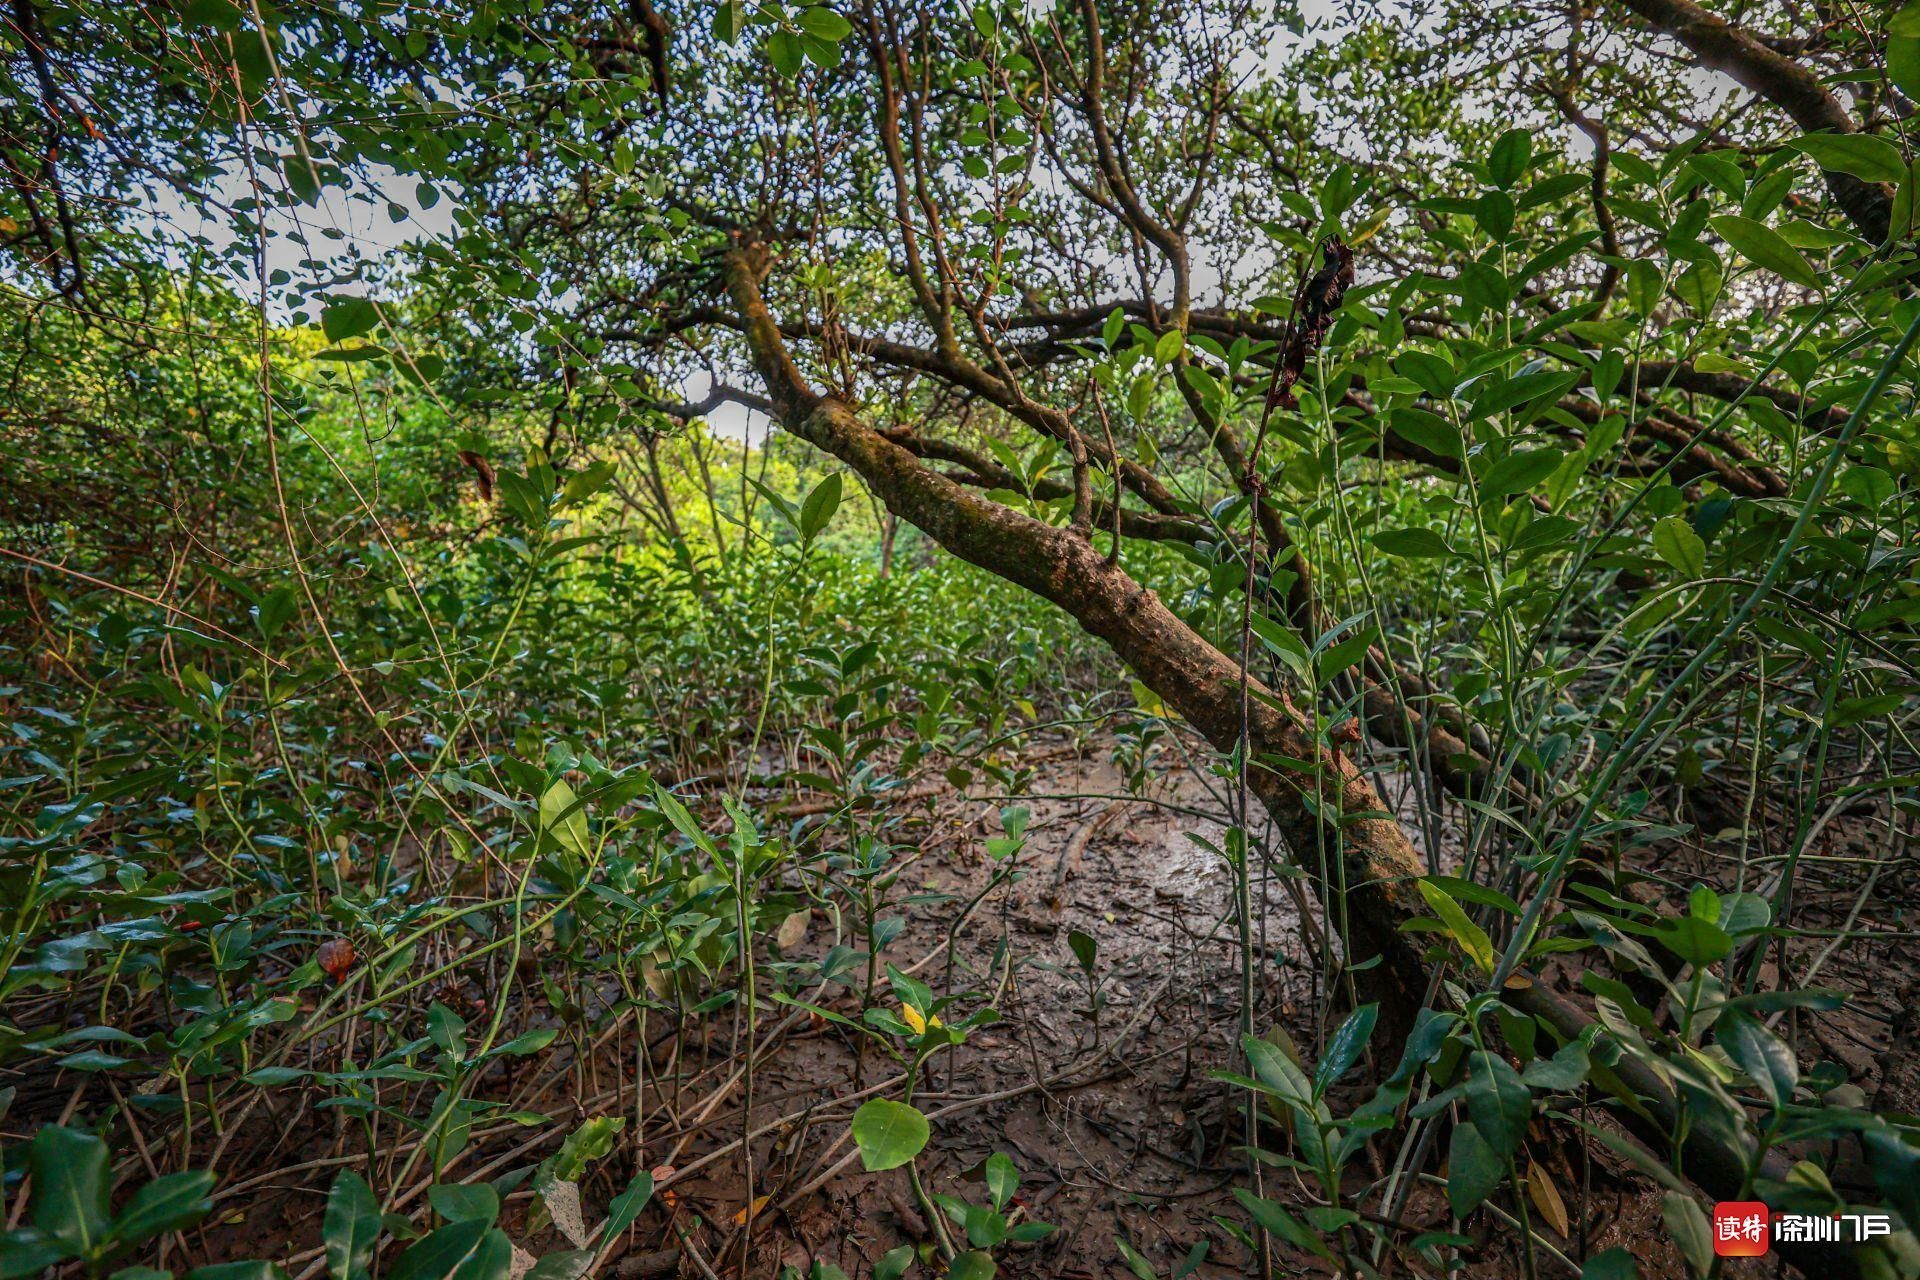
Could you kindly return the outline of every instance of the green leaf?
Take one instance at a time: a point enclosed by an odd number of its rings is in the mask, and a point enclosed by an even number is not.
[[[1588,1258],[1581,1271],[1581,1280],[1639,1280],[1640,1272],[1633,1256],[1624,1246],[1614,1246],[1595,1254]]]
[[[1129,387],[1125,401],[1128,414],[1136,420],[1145,418],[1150,408],[1155,387],[1151,374],[1142,373],[1134,379]]]
[[[1155,345],[1154,356],[1157,362],[1164,365],[1171,365],[1184,349],[1185,343],[1185,335],[1180,329],[1170,329],[1159,337]]]
[[[1488,1145],[1471,1121],[1455,1124],[1449,1148],[1446,1193],[1449,1204],[1456,1217],[1464,1218],[1489,1197],[1506,1176],[1506,1161]]]
[[[1897,34],[1886,42],[1885,57],[1888,75],[1900,89],[1910,97],[1920,97],[1920,33],[1908,34]]]
[[[569,504],[581,502],[606,486],[617,472],[617,464],[607,460],[600,460],[569,476],[562,489],[561,502]]]
[[[1537,370],[1515,377],[1481,384],[1473,398],[1471,416],[1476,419],[1494,415],[1543,397],[1556,396],[1574,386],[1582,376],[1578,371]]]
[[[123,1242],[136,1243],[196,1222],[210,1212],[212,1204],[208,1196],[215,1182],[215,1174],[207,1170],[193,1170],[162,1176],[140,1188],[116,1217],[112,1229],[115,1236]]]
[[[73,1256],[73,1251],[66,1245],[33,1228],[25,1228],[0,1234],[0,1280],[21,1280],[39,1276],[49,1268]]]
[[[1716,924],[1688,915],[1665,921],[1657,936],[1662,943],[1694,967],[1699,968],[1718,962],[1732,952],[1732,938]]]
[[[1550,1059],[1542,1058],[1529,1063],[1522,1074],[1522,1079],[1529,1087],[1551,1092],[1570,1093],[1586,1080],[1590,1067],[1586,1050],[1577,1039],[1561,1046]]]
[[[449,1280],[504,1280],[510,1273],[513,1260],[513,1244],[502,1230],[495,1228],[488,1231],[477,1250],[453,1272]]]
[[[1369,1003],[1355,1010],[1345,1018],[1329,1039],[1326,1050],[1315,1068],[1313,1095],[1317,1100],[1357,1062],[1370,1038],[1376,1024],[1379,1008],[1378,1003]]]
[[[1451,557],[1457,554],[1438,533],[1423,527],[1385,531],[1372,535],[1371,542],[1386,554],[1407,558],[1438,558]]]
[[[34,1226],[47,1236],[68,1245],[74,1253],[87,1254],[104,1239],[109,1220],[110,1154],[106,1143],[95,1135],[55,1125],[41,1128],[32,1141],[29,1156],[33,1181],[32,1204]]]
[[[1827,718],[1828,725],[1834,728],[1841,728],[1866,721],[1880,719],[1890,715],[1905,703],[1907,695],[1898,691],[1876,695],[1866,695],[1838,700]]]
[[[348,338],[360,336],[372,331],[379,322],[379,311],[369,299],[357,297],[344,297],[332,301],[323,309],[321,324],[324,335],[330,343],[338,343]]]
[[[1490,939],[1446,890],[1426,879],[1416,883],[1423,897],[1450,934],[1472,962],[1484,973],[1491,974],[1497,961]]]
[[[431,1186],[428,1191],[429,1202],[436,1213],[449,1222],[483,1221],[490,1226],[494,1223],[500,1211],[500,1197],[493,1187],[486,1184],[456,1184],[442,1183]]]
[[[1814,133],[1791,141],[1788,145],[1811,157],[1824,170],[1846,173],[1870,182],[1898,183],[1906,176],[1907,164],[1896,145],[1884,138],[1862,133]]]
[[[899,1167],[909,1162],[923,1150],[930,1138],[930,1127],[925,1115],[906,1103],[883,1099],[872,1099],[860,1106],[853,1117],[852,1134],[860,1153],[864,1167],[871,1173]]]
[[[988,1157],[983,1172],[996,1210],[1004,1209],[1017,1189],[1019,1181],[1019,1171],[1011,1159],[1003,1153],[997,1152]]]
[[[1488,178],[1494,185],[1504,190],[1511,189],[1525,173],[1531,161],[1533,148],[1533,140],[1530,131],[1516,128],[1503,133],[1494,143],[1487,162]]]
[[[804,50],[799,38],[794,34],[783,29],[772,31],[768,39],[767,48],[769,57],[776,70],[782,75],[788,78],[796,77],[803,63]]]
[[[595,1250],[589,1249],[561,1251],[544,1255],[527,1271],[525,1280],[579,1280],[591,1267],[597,1255]]]
[[[1737,201],[1745,195],[1746,183],[1745,173],[1737,161],[1727,152],[1699,152],[1689,157],[1688,164],[1692,170],[1731,199]]]
[[[526,1032],[489,1050],[489,1056],[524,1056],[539,1052],[553,1042],[557,1038],[558,1032],[555,1028],[544,1028]]]
[[[1530,186],[1518,202],[1520,209],[1529,209],[1553,203],[1588,187],[1592,180],[1587,174],[1570,173],[1544,178]]]
[[[901,1245],[887,1252],[874,1266],[872,1272],[873,1280],[901,1280],[918,1259],[918,1253],[912,1245]]]
[[[1513,199],[1503,191],[1490,191],[1483,194],[1475,203],[1474,217],[1481,227],[1493,239],[1504,240],[1513,229],[1515,206]]]
[[[1310,655],[1306,646],[1286,624],[1255,611],[1250,616],[1249,622],[1252,629],[1270,649],[1304,679],[1310,668]]]
[[[489,1236],[501,1236],[483,1218],[452,1222],[436,1230],[409,1247],[386,1273],[383,1280],[489,1280],[505,1272],[510,1255],[510,1246],[497,1271],[493,1271]]]
[[[1311,1085],[1287,1049],[1260,1037],[1242,1036],[1242,1045],[1258,1081],[1284,1100],[1304,1108],[1310,1108],[1312,1103]]]
[[[1677,1191],[1668,1191],[1663,1199],[1662,1216],[1669,1233],[1696,1274],[1706,1275],[1713,1263],[1712,1230],[1703,1211],[1690,1195]]]
[[[571,787],[563,780],[555,780],[542,795],[540,803],[540,821],[547,834],[564,849],[584,859],[591,855],[591,835],[584,807]]]
[[[497,473],[496,481],[507,505],[529,525],[541,526],[546,519],[549,494],[543,492],[527,477],[503,468]]]
[[[1816,290],[1820,289],[1820,279],[1804,258],[1776,232],[1761,222],[1727,213],[1710,219],[1710,224],[1725,241],[1750,261],[1791,282]]]
[[[842,480],[838,471],[827,475],[808,495],[801,507],[799,526],[803,539],[810,541],[826,528],[840,504],[842,492]]]
[[[323,1222],[328,1270],[332,1280],[359,1280],[368,1273],[381,1228],[379,1203],[367,1182],[358,1173],[343,1169],[335,1178],[328,1196]]]
[[[199,1267],[186,1273],[184,1280],[285,1280],[286,1272],[276,1264],[262,1260],[242,1260]]]
[[[1115,1236],[1114,1242],[1127,1266],[1130,1273],[1138,1280],[1160,1280],[1157,1272],[1149,1261],[1121,1237]]]
[[[1528,490],[1543,482],[1556,471],[1566,457],[1559,450],[1544,448],[1513,453],[1492,464],[1478,482],[1482,494],[1491,497],[1500,497]]]
[[[977,1250],[969,1250],[956,1255],[948,1266],[947,1280],[992,1280],[997,1272],[997,1266],[990,1254]]]
[[[466,1023],[442,1003],[435,1001],[429,1007],[427,1018],[428,1038],[439,1048],[456,1060],[463,1058],[466,1050],[465,1034]]]
[[[1734,1063],[1751,1079],[1776,1110],[1791,1100],[1798,1078],[1799,1067],[1793,1052],[1783,1041],[1749,1013],[1736,1008],[1723,1009],[1715,1025],[1716,1040]]]
[[[1531,1113],[1531,1092],[1515,1070],[1503,1057],[1485,1050],[1477,1050],[1471,1055],[1465,1089],[1468,1112],[1481,1137],[1504,1159],[1517,1149],[1524,1136]]]
[[[1391,426],[1394,433],[1416,446],[1443,457],[1460,458],[1463,454],[1461,435],[1458,428],[1437,414],[1412,406],[1398,406],[1392,411]]]
[[[1888,1204],[1900,1214],[1909,1230],[1920,1229],[1920,1150],[1902,1139],[1898,1133],[1883,1128],[1869,1130],[1862,1134],[1870,1169]]]
[[[600,1240],[603,1245],[625,1232],[651,1199],[654,1189],[654,1179],[650,1171],[642,1170],[633,1177],[625,1191],[610,1203],[607,1219],[601,1230]]]
[[[1098,955],[1098,943],[1091,935],[1079,930],[1070,930],[1068,936],[1069,947],[1082,971],[1090,976],[1093,972]]]
[[[1697,578],[1705,574],[1706,550],[1704,542],[1685,519],[1679,516],[1667,516],[1656,522],[1652,532],[1652,544],[1657,555],[1669,565],[1689,578]]]
[[[1259,1226],[1287,1243],[1330,1261],[1334,1261],[1332,1253],[1316,1231],[1277,1202],[1257,1196],[1247,1188],[1234,1187],[1232,1193]]]
[[[589,1163],[605,1157],[611,1150],[615,1139],[625,1126],[626,1117],[598,1116],[584,1121],[565,1139],[560,1150],[544,1164],[547,1173],[558,1181],[577,1182]]]
[[[801,10],[797,18],[797,23],[805,32],[820,39],[836,43],[846,38],[852,31],[852,25],[845,17],[823,6],[815,5]]]

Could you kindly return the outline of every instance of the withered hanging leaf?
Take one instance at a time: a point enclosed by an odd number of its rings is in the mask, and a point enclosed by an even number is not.
[[[489,461],[479,454],[468,450],[460,450],[458,456],[461,461],[474,471],[478,493],[483,503],[490,503],[493,499],[495,480],[495,472]]]
[[[1331,326],[1332,318],[1355,279],[1354,252],[1337,234],[1327,238],[1323,245],[1325,260],[1321,268],[1303,284],[1297,296],[1270,401],[1275,407],[1292,408],[1297,404],[1291,389],[1304,373],[1309,359],[1316,352]]]

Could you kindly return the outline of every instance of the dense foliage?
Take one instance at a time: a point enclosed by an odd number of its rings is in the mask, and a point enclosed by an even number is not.
[[[1081,862],[1105,817],[1058,843],[1034,818],[1062,756],[1110,769],[1097,800],[1175,815],[1231,884],[1199,955],[1224,947],[1231,1011],[1190,1028],[1176,1089],[1196,1176],[1211,1219],[1198,1239],[1112,1228],[1094,1252],[1130,1274],[1719,1274],[1712,1203],[1763,1201],[1777,1213],[1886,1215],[1887,1234],[1777,1247],[1803,1275],[1920,1275],[1920,971],[1913,964],[1920,297],[1913,291],[1920,8],[1468,5],[766,3],[16,0],[0,65],[0,315],[7,379],[0,403],[0,937],[0,1134],[6,1214],[0,1275],[572,1280],[586,1274],[1062,1274],[1088,1232],[1047,1215],[1015,1136],[963,1171],[935,1139],[968,1110],[1150,1072],[1180,943],[1157,987],[1137,981],[1091,905],[1074,926],[1019,927],[1036,886],[1125,904]],[[897,1180],[894,1238],[854,1208],[810,1238],[806,1206],[866,1174]],[[1073,993],[1073,1051],[1043,1068],[1029,1000],[1055,980]],[[1020,1086],[965,1091],[959,1063],[1032,1064]],[[755,1090],[782,1057],[809,1063],[810,1087]]]

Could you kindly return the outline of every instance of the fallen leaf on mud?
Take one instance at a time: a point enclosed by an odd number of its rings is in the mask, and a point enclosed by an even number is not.
[[[810,912],[806,910],[799,910],[788,916],[781,924],[776,934],[776,943],[782,952],[791,950],[800,944],[805,938],[810,921]]]
[[[1560,1193],[1543,1166],[1536,1162],[1530,1167],[1527,1179],[1527,1188],[1530,1200],[1554,1229],[1563,1237],[1571,1237],[1568,1213]]]
[[[585,1222],[577,1182],[556,1180],[544,1192],[542,1197],[555,1224],[576,1248],[586,1248],[589,1232]]]

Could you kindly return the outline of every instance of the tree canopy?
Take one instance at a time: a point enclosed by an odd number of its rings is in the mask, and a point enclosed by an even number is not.
[[[1920,99],[1920,6],[894,0],[14,0],[0,63],[1,1057],[29,1123],[7,1134],[2,1275],[168,1263],[176,1235],[276,1161],[253,1129],[283,1106],[353,1118],[298,1166],[329,1186],[324,1217],[289,1228],[304,1253],[239,1264],[247,1234],[176,1244],[203,1280],[248,1265],[334,1279],[588,1275],[642,1236],[675,1252],[666,1268],[827,1276],[859,1269],[786,1225],[854,1156],[870,1174],[904,1168],[918,1234],[860,1260],[874,1275],[1018,1273],[1048,1243],[1004,1151],[978,1163],[987,1197],[927,1187],[936,1093],[1038,978],[981,905],[1040,873],[1023,860],[1050,749],[1099,755],[1126,802],[1213,822],[1194,832],[1232,885],[1233,1030],[1214,1046],[1236,1179],[1207,1247],[1113,1254],[1133,1274],[1632,1273],[1626,1251],[1597,1247],[1592,1161],[1653,1197],[1669,1257],[1641,1255],[1643,1274],[1719,1274],[1714,1202],[1878,1217],[1835,1241],[1769,1237],[1806,1276],[1911,1274],[1920,1268],[1920,1054],[1908,1010],[1919,578],[1914,103]],[[799,1027],[851,1046],[828,1150],[753,1081]],[[1041,1070],[1030,1092],[1130,1059],[1102,1012],[1119,980],[1092,917],[1065,930],[1094,1057]],[[1271,887],[1315,976],[1310,1049],[1281,1014]],[[987,871],[896,893],[944,858],[942,806],[973,806]],[[740,1174],[702,1228],[683,1228],[676,1161]],[[557,1120],[527,1075],[633,1078]],[[1063,843],[1057,898],[1106,818]],[[739,1110],[726,1146],[705,1127],[722,1104]],[[832,917],[831,947],[803,947],[812,916]]]

